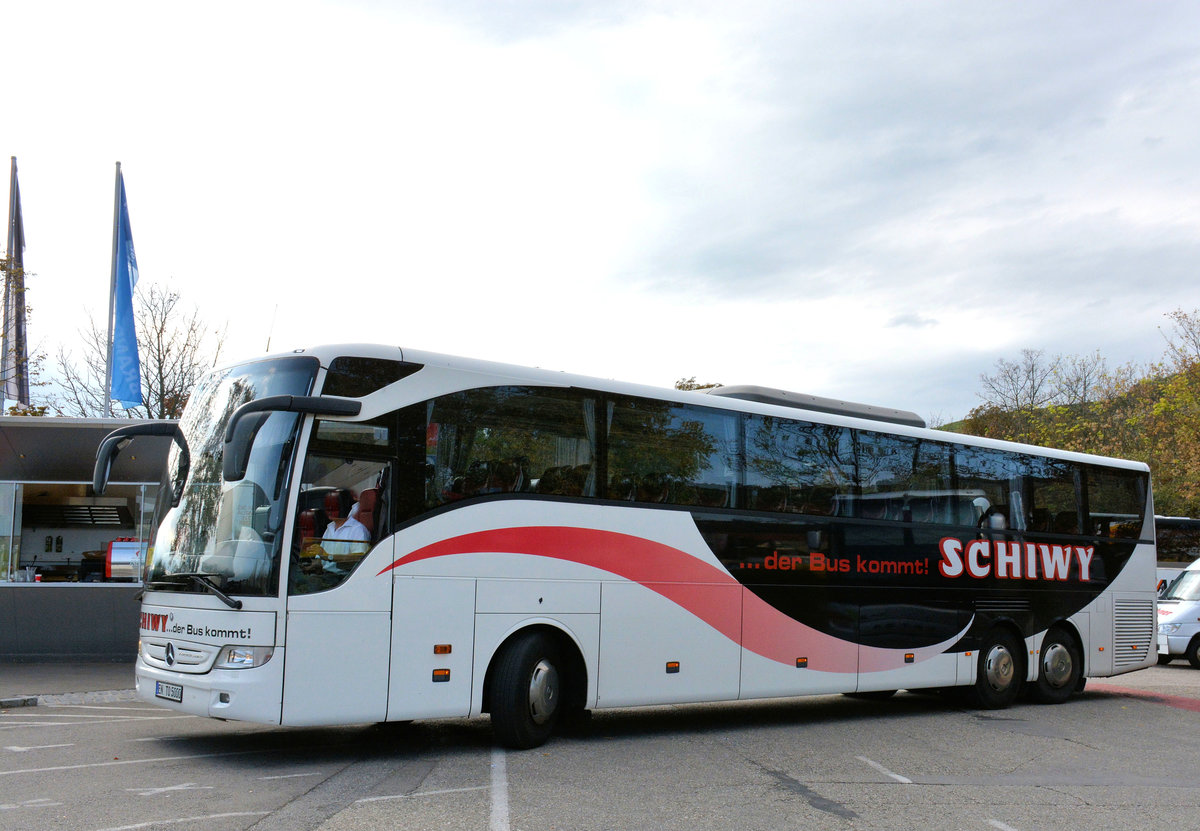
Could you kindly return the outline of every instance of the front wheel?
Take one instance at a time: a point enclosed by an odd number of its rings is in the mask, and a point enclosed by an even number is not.
[[[1038,677],[1032,691],[1033,698],[1042,703],[1056,704],[1067,700],[1076,690],[1082,671],[1082,658],[1080,650],[1074,638],[1068,633],[1059,629],[1054,629],[1044,638],[1039,658]]]
[[[552,733],[562,710],[562,694],[559,668],[561,661],[558,651],[551,639],[540,633],[529,633],[517,637],[504,645],[496,657],[495,672],[491,681],[489,701],[491,718],[496,739],[504,746],[515,749],[529,749],[543,744]]]
[[[983,647],[979,653],[976,683],[968,690],[968,699],[973,706],[983,709],[1002,709],[1011,705],[1019,695],[1023,679],[1021,653],[1016,638],[1007,631],[998,629],[993,631],[983,640]]]
[[[1192,668],[1200,669],[1200,636],[1195,636],[1188,645],[1185,651],[1185,656]]]

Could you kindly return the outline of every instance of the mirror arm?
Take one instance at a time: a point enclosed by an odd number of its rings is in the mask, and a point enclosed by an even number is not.
[[[139,423],[116,429],[110,433],[103,439],[97,452],[92,481],[93,490],[96,495],[103,495],[107,486],[112,463],[120,452],[136,436],[170,436],[180,448],[184,459],[190,460],[189,450],[177,423]]]
[[[277,395],[249,401],[236,409],[230,417],[225,430],[223,458],[223,478],[227,481],[239,481],[245,476],[245,469],[237,463],[241,452],[233,452],[240,449],[232,446],[238,423],[245,417],[258,412],[287,412],[331,416],[356,416],[361,412],[362,404],[356,400],[315,396]]]

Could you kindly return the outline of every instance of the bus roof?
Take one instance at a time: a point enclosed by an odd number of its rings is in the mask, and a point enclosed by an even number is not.
[[[318,345],[289,352],[258,356],[240,363],[298,355],[316,356],[324,368],[337,356],[353,356],[404,361],[453,371],[460,376],[455,387],[438,392],[451,392],[473,387],[527,384],[565,388],[569,387],[636,396],[721,409],[793,419],[803,412],[806,420],[818,423],[879,431],[943,442],[1020,452],[1078,462],[1149,472],[1146,463],[938,430],[899,420],[888,422],[869,415],[852,415],[846,411],[817,410],[794,404],[785,405],[726,395],[715,395],[579,375],[570,373],[378,344],[352,343]],[[397,383],[403,385],[419,377],[419,373]],[[472,375],[485,376],[476,380],[467,380]],[[773,389],[750,387],[733,389]],[[891,410],[902,415],[907,411]],[[919,421],[921,417],[906,413]]]

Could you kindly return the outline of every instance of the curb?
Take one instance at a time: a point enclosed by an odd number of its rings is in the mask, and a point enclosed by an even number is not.
[[[36,706],[38,703],[38,696],[18,696],[8,698],[0,699],[0,709],[6,709],[29,706]]]

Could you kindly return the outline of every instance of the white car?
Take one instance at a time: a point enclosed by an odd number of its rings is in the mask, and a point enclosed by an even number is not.
[[[1165,664],[1176,658],[1185,657],[1193,668],[1200,669],[1200,560],[1191,564],[1169,587],[1162,597],[1158,598],[1158,659],[1160,664]]]

